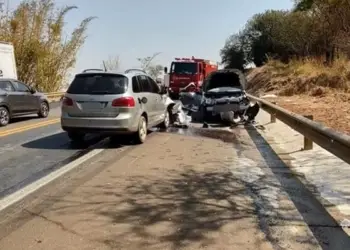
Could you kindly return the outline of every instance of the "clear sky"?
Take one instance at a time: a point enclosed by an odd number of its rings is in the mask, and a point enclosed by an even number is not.
[[[188,57],[193,56],[212,60],[220,61],[219,51],[223,46],[227,37],[242,28],[248,19],[256,13],[262,12],[267,9],[288,9],[292,7],[292,0],[171,0],[102,0],[98,1],[78,0],[56,0],[58,5],[75,5],[79,8],[71,11],[66,17],[66,31],[70,32],[84,17],[95,16],[99,18],[94,20],[89,27],[87,41],[79,53],[77,63],[73,72],[80,71],[85,68],[101,67],[102,60],[119,54],[122,68],[139,67],[136,58],[150,56],[155,52],[163,52],[155,61],[168,67],[174,57]],[[9,0],[11,9],[18,4],[20,0]]]

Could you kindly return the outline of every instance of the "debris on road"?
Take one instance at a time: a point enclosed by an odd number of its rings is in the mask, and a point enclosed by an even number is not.
[[[191,122],[191,117],[186,114],[189,114],[185,111],[183,106],[181,102],[177,102],[173,107],[172,110],[173,118],[173,122],[174,120],[173,126],[178,127],[184,128],[188,128]]]

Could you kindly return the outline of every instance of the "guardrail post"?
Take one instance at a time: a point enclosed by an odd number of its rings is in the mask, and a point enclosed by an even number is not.
[[[270,123],[276,123],[276,114],[275,113],[271,113],[270,116]],[[276,105],[276,102],[271,102],[275,105]]]
[[[304,136],[304,146],[303,150],[312,150],[313,148],[313,141]],[[304,117],[308,119],[313,120],[313,115],[305,115]]]

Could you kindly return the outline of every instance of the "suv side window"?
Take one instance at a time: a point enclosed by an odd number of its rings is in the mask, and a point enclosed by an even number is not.
[[[147,78],[152,89],[151,90],[152,93],[154,93],[158,94],[160,90],[158,85],[156,83],[151,77],[147,77]]]
[[[143,91],[141,92],[152,92],[151,86],[146,76],[142,75],[139,75],[138,78],[141,90]]]
[[[134,93],[138,93],[142,92],[142,88],[141,90],[139,82],[136,76],[135,76],[133,77],[132,78],[132,89]]]
[[[30,89],[24,84],[18,81],[13,81],[13,84],[17,92],[30,92]]]
[[[14,87],[13,86],[10,81],[0,81],[0,89],[4,91],[11,92],[15,91]]]

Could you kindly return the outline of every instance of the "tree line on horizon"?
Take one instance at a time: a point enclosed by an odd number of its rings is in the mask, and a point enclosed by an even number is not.
[[[321,60],[327,65],[331,65],[338,56],[343,55],[349,58],[350,54],[350,1],[346,0],[295,0],[292,10],[270,10],[254,15],[246,24],[242,30],[229,36],[220,52],[223,64],[228,68],[233,68],[244,69],[244,66],[252,62],[258,67],[262,66],[271,58],[287,63],[292,59],[317,58]]]

